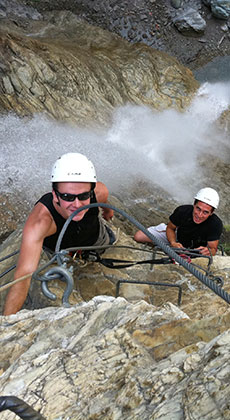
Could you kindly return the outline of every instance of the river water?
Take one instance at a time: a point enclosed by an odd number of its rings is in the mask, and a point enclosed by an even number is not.
[[[168,192],[177,200],[191,200],[199,184],[203,186],[203,169],[199,164],[199,160],[203,153],[208,153],[212,156],[217,156],[224,160],[228,158],[228,139],[222,132],[221,136],[213,124],[224,109],[227,109],[230,103],[230,82],[203,83],[196,97],[188,110],[183,114],[173,110],[167,110],[160,113],[152,111],[148,107],[128,105],[114,111],[113,122],[109,128],[100,132],[75,127],[48,120],[44,115],[37,115],[31,120],[22,119],[12,114],[0,117],[0,141],[1,145],[0,168],[0,192],[15,192],[32,203],[43,193],[50,189],[50,174],[53,163],[62,154],[68,152],[80,152],[87,155],[94,163],[97,171],[98,179],[106,183],[112,193],[118,193],[122,189],[128,189],[141,179],[145,179],[158,185]],[[198,184],[194,183],[190,179],[196,179]]]
[[[196,79],[202,83],[208,82],[211,83],[222,82],[226,82],[226,83],[230,81],[230,56],[224,56],[222,57],[217,57],[204,66],[194,72]]]

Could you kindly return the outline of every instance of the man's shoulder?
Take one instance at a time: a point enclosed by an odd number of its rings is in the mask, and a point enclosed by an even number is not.
[[[103,203],[107,201],[109,192],[108,193],[108,189],[104,183],[100,181],[97,181],[96,185],[95,190],[94,190],[97,202],[103,202]]]
[[[224,225],[223,224],[222,221],[219,216],[217,216],[214,212],[208,219],[210,223],[220,226]]]
[[[192,219],[192,215],[193,207],[192,205],[179,205],[169,217],[169,219],[173,224],[177,226],[177,227],[182,225],[185,223],[191,223]]]
[[[44,209],[51,214],[53,218],[57,217],[57,214],[59,214],[55,208],[53,202],[53,194],[50,192],[45,194],[35,203],[35,207],[40,204],[42,207]]]
[[[191,204],[183,204],[185,205],[181,205],[176,208],[177,209],[185,210],[189,210],[193,209],[193,205]]]
[[[24,236],[29,236],[33,235],[34,239],[42,237],[45,237],[48,231],[53,230],[52,226],[53,224],[53,219],[50,213],[46,207],[40,202],[38,202],[34,207],[26,221],[23,232]]]
[[[177,214],[187,214],[191,213],[193,209],[193,205],[191,205],[187,204],[189,205],[184,204],[186,205],[181,205],[175,208],[174,212],[172,213]]]
[[[35,205],[40,202],[40,203],[45,204],[47,204],[53,201],[53,196],[51,192],[47,192],[49,193],[46,193],[39,198],[35,204]]]

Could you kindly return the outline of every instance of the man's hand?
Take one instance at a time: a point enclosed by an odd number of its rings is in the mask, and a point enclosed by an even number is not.
[[[167,225],[166,231],[166,235],[168,240],[171,247],[176,248],[184,248],[182,244],[176,241],[176,225],[174,225],[170,220]]]
[[[198,249],[202,255],[204,255],[211,256],[209,255],[215,256],[216,252],[217,252],[219,240],[215,240],[217,241],[208,241],[207,246],[208,247],[204,247],[200,246],[200,247],[196,249]]]
[[[102,206],[102,214],[103,218],[107,221],[111,220],[114,214],[113,210],[109,208],[103,208]]]
[[[211,254],[210,255],[210,250],[206,247],[199,246],[201,247],[195,249],[198,250],[200,254],[206,256],[210,256]]]
[[[170,245],[171,247],[176,248],[184,248],[184,247],[181,243],[177,242],[171,242]]]

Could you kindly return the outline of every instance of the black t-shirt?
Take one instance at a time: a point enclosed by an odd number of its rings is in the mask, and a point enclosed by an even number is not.
[[[93,245],[97,241],[99,233],[100,226],[98,217],[99,211],[98,207],[94,207],[89,209],[85,214],[83,219],[79,221],[71,221],[68,226],[63,237],[61,245],[61,249],[71,248],[72,247],[89,246]],[[51,250],[55,250],[57,240],[64,224],[66,221],[56,210],[53,205],[53,198],[52,193],[47,193],[40,198],[36,204],[39,202],[46,206],[50,212],[53,218],[56,225],[57,229],[56,233],[44,239],[43,245]],[[97,203],[95,193],[93,193],[93,197],[91,198],[90,203]]]
[[[207,246],[207,242],[212,241],[219,240],[223,227],[222,222],[218,216],[213,214],[207,218],[203,223],[197,224],[193,221],[193,205],[183,205],[176,208],[173,213],[169,218],[172,223],[177,227],[177,241],[181,243],[185,248],[196,248],[200,246]]]

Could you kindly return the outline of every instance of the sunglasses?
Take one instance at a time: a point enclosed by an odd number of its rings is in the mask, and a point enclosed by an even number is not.
[[[92,194],[92,190],[78,194],[61,193],[57,190],[54,190],[57,196],[59,197],[63,200],[69,202],[73,202],[76,198],[80,201],[84,201],[90,198],[91,198]]]

